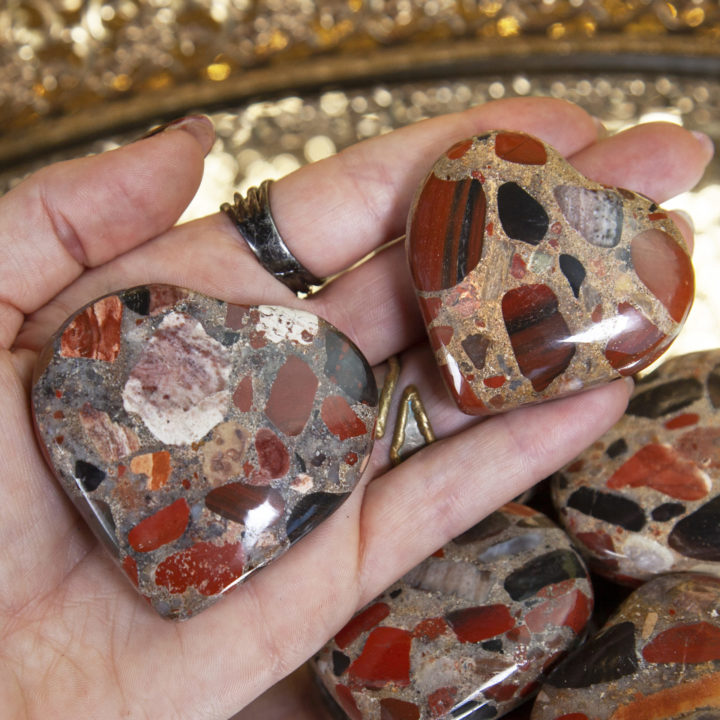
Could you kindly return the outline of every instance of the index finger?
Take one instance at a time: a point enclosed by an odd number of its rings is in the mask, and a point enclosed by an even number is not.
[[[42,306],[79,276],[86,268],[100,265],[153,237],[173,225],[193,196],[201,179],[203,157],[213,144],[214,132],[208,118],[190,117],[172,124],[173,131],[96,156],[56,164],[41,170],[0,199],[0,349],[12,345],[25,315]]]

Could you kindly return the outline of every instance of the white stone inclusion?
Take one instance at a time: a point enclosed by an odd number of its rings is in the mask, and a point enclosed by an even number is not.
[[[639,570],[644,573],[655,574],[666,572],[672,568],[675,558],[671,550],[650,538],[633,534],[628,537],[623,546],[620,565],[620,569],[627,574],[635,573]]]
[[[208,335],[202,325],[195,319],[183,313],[171,312],[161,322],[130,374],[123,391],[123,402],[126,412],[138,414],[150,432],[161,442],[171,445],[189,444],[198,441],[223,420],[230,402],[231,395],[228,385],[231,368],[230,351]]]
[[[263,332],[267,340],[275,343],[287,340],[303,344],[311,344],[318,330],[318,318],[313,314],[305,311],[267,305],[258,305],[259,317],[257,329]]]

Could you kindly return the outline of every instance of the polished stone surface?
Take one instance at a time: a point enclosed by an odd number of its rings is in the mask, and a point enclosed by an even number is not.
[[[677,335],[689,311],[694,293],[693,269],[681,235],[666,213],[649,199],[621,188],[608,188],[583,178],[553,149],[533,137],[516,132],[498,131],[456,143],[438,160],[417,193],[407,226],[407,249],[413,281],[433,349],[447,385],[459,408],[469,414],[489,414],[571,393],[640,371],[663,353]]]
[[[356,614],[315,657],[312,665],[336,703],[350,720],[422,720],[432,718],[498,718],[533,695],[544,670],[573,645],[582,632],[592,611],[592,590],[584,565],[563,532],[538,511],[511,502],[432,555]]]
[[[664,363],[638,383],[625,415],[613,428],[552,478],[553,499],[563,525],[587,556],[593,569],[609,578],[633,585],[662,572],[695,571],[720,575],[720,350],[711,350],[676,357]]]
[[[533,720],[716,720],[720,715],[720,578],[691,573],[677,573],[655,578],[634,592],[602,629],[553,669],[540,690],[531,715]]]
[[[31,394],[37,429],[49,463],[76,506],[140,592],[161,615],[182,620],[211,605],[218,597],[279,555],[337,509],[356,484],[368,461],[378,408],[373,373],[357,348],[341,332],[311,313],[279,307],[233,305],[180,288],[150,284],[97,299],[70,317],[42,352]]]

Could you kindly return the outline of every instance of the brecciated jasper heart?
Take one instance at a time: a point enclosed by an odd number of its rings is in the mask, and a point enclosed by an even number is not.
[[[601,631],[567,657],[550,673],[537,697],[531,716],[532,720],[717,720],[720,716],[720,578],[692,573],[676,573],[655,578],[631,594]]]
[[[720,350],[710,350],[672,358],[638,382],[625,415],[611,430],[552,478],[553,498],[562,523],[590,559],[591,568],[612,579],[628,584],[636,584],[660,573],[683,571],[705,572],[720,576]]]
[[[585,567],[565,534],[540,513],[513,502],[500,509],[417,566],[357,614],[315,657],[312,665],[331,697],[350,720],[415,720],[500,717],[532,695],[544,671],[573,644],[584,629],[593,608],[592,590]]]
[[[274,559],[334,511],[350,493],[366,465],[373,440],[377,395],[373,374],[362,354],[344,335],[323,320],[307,312],[272,306],[233,305],[174,286],[150,285],[111,294],[85,306],[66,321],[40,356],[32,393],[36,427],[50,463],[71,499],[138,589],[162,616],[183,619],[201,611],[255,570]]]
[[[661,355],[678,333],[692,304],[694,285],[692,266],[680,233],[663,210],[645,196],[591,182],[574,170],[555,150],[529,135],[501,130],[456,143],[437,162],[418,191],[408,220],[407,247],[412,277],[431,342],[447,386],[463,413],[489,414],[567,394],[637,372]]]

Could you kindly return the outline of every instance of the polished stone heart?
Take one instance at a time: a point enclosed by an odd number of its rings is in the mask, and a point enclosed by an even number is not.
[[[639,382],[623,418],[599,440],[554,476],[552,484],[554,502],[564,525],[589,558],[593,569],[616,581],[634,585],[660,573],[680,571],[708,572],[720,576],[720,349],[680,356],[669,360]]]
[[[533,707],[532,720],[637,720],[646,718],[656,720],[716,720],[720,714],[720,579],[693,573],[677,573],[655,578],[631,594],[603,629],[559,664],[546,679]]]
[[[694,283],[692,266],[680,233],[664,211],[644,196],[591,182],[574,170],[555,150],[529,135],[499,130],[455,144],[437,162],[418,191],[408,219],[407,249],[413,282],[432,345],[446,383],[460,410],[469,414],[490,414],[576,392],[641,370],[662,354],[678,334],[693,301]]]
[[[32,393],[36,427],[48,460],[68,495],[136,587],[162,616],[183,619],[203,610],[255,570],[269,563],[333,512],[347,498],[365,468],[372,447],[378,395],[372,371],[358,349],[332,325],[307,312],[272,306],[233,305],[174,286],[150,285],[108,295],[85,306],[66,321],[40,356]]]
[[[536,689],[543,671],[577,641],[591,614],[593,599],[586,569],[564,533],[539,512],[511,502],[425,560],[356,615],[315,657],[312,665],[333,701],[352,720],[423,720],[431,718],[497,718],[526,700]]]

